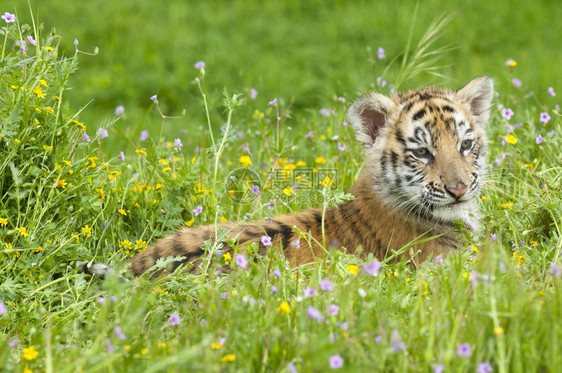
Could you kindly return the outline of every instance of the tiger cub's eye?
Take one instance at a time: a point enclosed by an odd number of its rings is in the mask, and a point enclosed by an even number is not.
[[[473,142],[472,140],[464,140],[461,144],[461,151],[471,150],[470,149],[472,148]]]
[[[428,149],[426,148],[419,148],[414,150],[413,149],[413,154],[417,157],[423,158],[428,156],[430,153]]]

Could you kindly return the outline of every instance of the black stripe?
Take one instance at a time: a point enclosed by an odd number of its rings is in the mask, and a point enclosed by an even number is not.
[[[413,121],[417,121],[422,119],[424,117],[426,113],[426,109],[424,108],[422,108],[422,109],[415,113],[412,118]]]

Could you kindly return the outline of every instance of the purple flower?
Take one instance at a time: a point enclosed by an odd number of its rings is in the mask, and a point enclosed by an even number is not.
[[[337,355],[333,355],[329,358],[329,362],[330,368],[335,369],[341,368],[343,365],[344,360],[343,359],[341,356],[336,354]]]
[[[399,351],[407,349],[405,344],[401,339],[401,338],[397,329],[394,329],[391,338],[392,347],[392,352],[395,353]]]
[[[521,80],[517,79],[518,78],[513,78],[512,81],[513,86],[517,87],[518,88],[522,86],[522,84]]]
[[[497,235],[494,233],[492,233],[491,236],[491,240],[495,242],[497,239]]]
[[[255,196],[259,196],[261,192],[260,189],[261,188],[257,185],[252,185],[251,190],[251,191]]]
[[[267,105],[272,106],[276,106],[277,104],[277,98],[275,98],[267,103],[269,104]]]
[[[510,120],[511,118],[514,114],[513,110],[510,108],[504,108],[501,110],[501,114],[505,119]]]
[[[156,102],[157,100],[157,95],[152,95],[150,98],[151,101]]]
[[[435,257],[435,262],[437,266],[442,266],[443,264],[443,259],[442,254],[441,256],[440,254]]]
[[[378,344],[382,341],[382,335],[380,335],[374,338],[374,342]]]
[[[222,299],[226,299],[228,295],[228,293],[226,292],[224,292],[220,294],[220,296]]]
[[[194,209],[191,211],[193,212],[195,216],[197,216],[202,213],[203,208],[202,210],[202,206],[199,205]]]
[[[555,277],[559,278],[562,274],[562,267],[553,262],[551,264],[549,273]]]
[[[483,363],[479,363],[477,369],[477,373],[490,373],[494,370],[489,362],[481,362]]]
[[[507,126],[507,133],[512,133],[514,131],[515,127],[513,125],[509,124]]]
[[[204,319],[203,318],[200,322],[201,325],[204,326],[208,325],[208,322]]]
[[[29,43],[35,46],[36,46],[36,40],[30,35],[26,37],[28,38],[27,39]]]
[[[459,345],[457,351],[457,355],[463,357],[469,357],[471,354],[471,347],[469,343],[464,343]]]
[[[256,98],[258,94],[257,90],[255,88],[251,88],[250,92],[251,98],[252,100],[256,99]]]
[[[116,296],[111,296],[110,299],[110,301],[114,303],[114,302],[118,301],[117,300]]]
[[[305,288],[303,292],[305,298],[306,297],[312,297],[316,295],[317,294],[317,290],[309,287],[310,288]]]
[[[554,87],[548,87],[548,90],[547,90],[550,95],[552,96],[556,96],[556,94],[553,88]]]
[[[298,373],[298,371],[294,363],[288,363],[286,367],[289,372],[292,373]]]
[[[279,269],[275,269],[273,272],[273,276],[277,278],[279,278],[281,275],[281,271],[280,273]]]
[[[509,155],[507,154],[509,153],[502,153],[501,158],[505,160],[506,159],[507,159]]]
[[[320,311],[314,307],[312,306],[308,306],[307,310],[307,314],[309,318],[316,320],[319,322],[323,322],[324,321],[324,317]]]
[[[549,114],[546,112],[541,112],[540,117],[540,122],[544,123],[544,124],[548,123],[551,118]]]
[[[204,69],[206,65],[204,61],[199,61],[194,64],[194,68],[199,69],[199,70]]]
[[[272,244],[272,242],[271,237],[267,236],[262,236],[261,239],[261,243],[265,246],[271,246]]]
[[[100,297],[101,298],[98,298],[97,302],[99,303],[97,304],[103,305],[106,301],[106,299],[102,297]]]
[[[79,42],[76,37],[73,42],[74,46],[77,47],[78,47],[79,43]]]
[[[136,173],[134,173],[130,176],[132,176],[132,178],[136,180],[137,178],[138,180],[138,174]]]
[[[86,134],[88,133],[84,132],[82,139],[83,140],[87,142],[90,142],[90,137]]]
[[[345,127],[349,126],[348,125],[348,123],[349,122],[346,121],[342,122],[342,126]]]
[[[180,324],[181,323],[181,319],[179,315],[174,313],[170,317],[169,323],[167,323],[171,326],[175,326]]]
[[[327,108],[322,108],[321,110],[320,108],[320,112],[319,110],[320,115],[325,116],[327,117],[331,115],[331,110]]]
[[[385,87],[387,83],[386,80],[383,80],[382,77],[377,77],[376,81],[378,86],[379,84],[381,87]]]
[[[313,131],[309,131],[305,136],[305,138],[311,138],[313,135]]]
[[[320,281],[320,289],[324,291],[333,291],[334,289],[333,285],[328,279],[324,279]]]
[[[516,61],[510,58],[511,59],[507,59],[505,62],[505,66],[510,66],[515,63],[516,65]]]
[[[268,201],[268,204],[267,209],[269,210],[273,210],[274,208],[274,206],[272,202],[270,201]]]
[[[102,128],[99,128],[97,132],[97,135],[99,139],[103,139],[107,137],[108,137],[108,133],[106,129]]]
[[[331,304],[327,310],[326,309],[326,314],[329,316],[335,316],[338,314],[339,310],[339,306],[334,304]]]
[[[300,249],[300,239],[296,239],[296,240],[291,243],[295,246],[295,247],[297,250]]]
[[[381,263],[375,260],[376,261],[374,261],[370,263],[364,263],[362,267],[365,272],[373,276],[377,276],[379,272],[381,267]]]
[[[115,337],[116,337],[122,340],[125,340],[126,338],[125,334],[122,331],[121,327],[119,326],[115,326],[114,329],[114,333]]]
[[[536,144],[541,144],[544,140],[544,139],[539,133],[539,135],[536,139]]]
[[[9,342],[9,346],[13,348],[18,347],[19,344],[17,340],[13,340]]]
[[[146,141],[149,137],[149,132],[146,130],[142,130],[140,136],[140,140],[141,142]]]
[[[278,288],[274,285],[272,285],[271,288],[272,293],[275,294],[278,292]]]
[[[115,112],[114,112],[116,116],[120,116],[124,113],[125,109],[123,105],[120,105],[115,108]]]
[[[338,149],[338,150],[343,151],[345,151],[346,147],[345,144],[341,144],[339,141],[337,145]]]
[[[338,97],[337,101],[338,99],[338,101],[343,103],[344,101],[345,103],[345,98],[341,96],[339,97]]]
[[[248,261],[244,255],[239,253],[237,253],[235,257],[235,264],[244,269],[246,269],[248,266]]]
[[[125,156],[123,151],[121,151],[118,156],[122,161],[125,161]]]
[[[547,133],[549,135],[547,136],[553,137],[555,134],[555,130],[552,130]]]
[[[15,15],[8,12],[5,12],[3,16],[0,17],[5,20],[6,23],[11,23],[15,22],[16,17],[15,16]]]
[[[444,370],[444,366],[443,364],[439,364],[435,366],[433,372],[436,373],[442,373]]]
[[[112,344],[111,343],[109,338],[106,338],[106,344],[107,352],[110,354],[112,354],[114,350],[114,348]]]
[[[0,302],[0,316],[1,316],[7,313],[7,308],[3,302]]]
[[[385,57],[385,52],[383,48],[381,47],[379,47],[377,51],[377,55],[378,59],[384,59]]]
[[[181,139],[177,138],[174,140],[174,144],[177,148],[179,152],[180,150],[181,152],[183,145],[181,141]]]

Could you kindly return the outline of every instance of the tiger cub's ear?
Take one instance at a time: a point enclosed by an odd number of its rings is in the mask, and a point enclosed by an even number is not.
[[[389,114],[395,105],[391,99],[381,94],[371,92],[357,99],[350,108],[348,114],[348,118],[355,130],[357,139],[367,147],[373,145],[380,132],[381,128],[386,124]]]
[[[456,95],[465,103],[469,105],[471,113],[476,119],[479,125],[482,126],[486,124],[490,116],[489,111],[494,92],[493,82],[491,78],[487,77],[478,77],[471,81],[462,88],[456,91]]]

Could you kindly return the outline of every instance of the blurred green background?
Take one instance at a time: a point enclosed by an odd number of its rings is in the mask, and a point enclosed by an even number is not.
[[[91,52],[99,46],[98,56],[80,56],[80,71],[72,77],[71,102],[76,110],[94,99],[79,118],[89,125],[99,126],[113,117],[114,108],[123,104],[127,114],[112,131],[121,131],[135,139],[142,130],[159,126],[160,120],[148,97],[157,94],[165,114],[176,115],[186,108],[185,118],[167,123],[166,133],[173,136],[179,129],[198,129],[205,124],[203,110],[191,96],[201,98],[193,79],[200,73],[193,66],[198,60],[206,63],[205,84],[214,107],[219,102],[224,86],[231,92],[248,92],[251,87],[259,91],[254,106],[264,108],[274,96],[292,101],[295,116],[331,105],[335,97],[347,94],[351,101],[357,89],[366,90],[383,70],[369,62],[369,47],[376,58],[377,47],[384,47],[387,61],[405,50],[417,2],[413,0],[361,1],[258,1],[172,0],[168,1],[38,0],[32,2],[33,11],[48,32],[53,27],[63,36],[60,51],[68,56],[74,53],[73,40],[78,38],[80,50]],[[456,12],[454,19],[445,29],[438,45],[453,43],[457,48],[440,61],[449,66],[441,70],[451,81],[425,74],[406,82],[401,89],[439,83],[456,88],[479,74],[496,78],[498,90],[505,90],[510,83],[510,70],[503,64],[509,57],[519,62],[512,74],[523,82],[523,88],[539,97],[546,96],[547,86],[559,87],[562,80],[562,29],[560,1],[536,1],[516,0],[494,1],[420,0],[414,35],[415,43],[438,14]],[[21,23],[31,21],[26,0],[3,0],[2,11],[16,11]],[[392,83],[392,69],[385,79]]]

